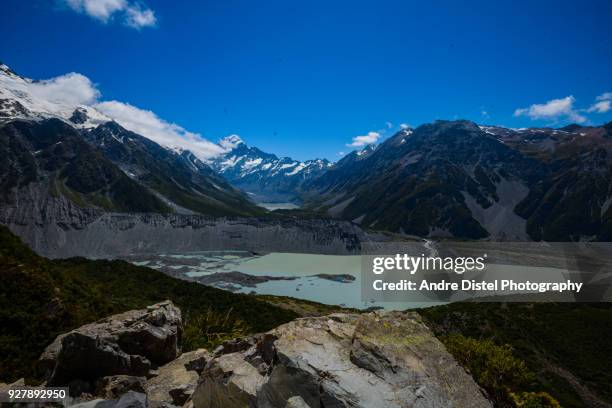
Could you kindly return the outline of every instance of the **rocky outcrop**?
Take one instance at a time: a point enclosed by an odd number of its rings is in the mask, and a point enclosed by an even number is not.
[[[487,408],[493,407],[482,390],[436,338],[416,313],[391,312],[387,313],[343,314],[298,319],[265,333],[227,341],[210,353],[202,349],[180,355],[181,313],[171,302],[164,302],[144,309],[127,312],[87,325],[58,337],[47,349],[41,358],[50,368],[47,386],[69,386],[73,399],[70,403],[82,408],[118,408],[137,407],[170,408],[180,406],[187,408]]]
[[[47,386],[71,385],[71,392],[79,394],[83,392],[93,392],[95,382],[104,377],[120,375],[142,377],[151,375],[151,369],[155,368],[175,359],[179,355],[182,333],[181,311],[168,300],[141,310],[135,310],[112,316],[61,335],[45,350],[40,359],[42,365],[47,368]]]
[[[298,319],[261,336],[256,336],[241,342],[234,342],[218,349],[217,354],[206,366],[191,401],[195,408],[257,407],[262,408],[306,407],[314,408],[329,407],[432,407],[488,407],[492,406],[476,383],[457,363],[415,313],[397,313],[382,314],[374,313],[361,315],[347,314],[336,314],[324,317]]]

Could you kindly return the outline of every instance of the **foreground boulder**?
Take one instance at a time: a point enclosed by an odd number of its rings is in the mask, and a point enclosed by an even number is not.
[[[159,406],[172,405],[181,406],[191,397],[199,378],[200,374],[204,367],[211,358],[210,353],[203,349],[201,349],[182,354],[179,358],[159,368],[155,376],[147,380],[146,387],[148,398],[152,405]]]
[[[216,355],[207,365],[189,404],[197,408],[218,408],[247,407],[270,408],[301,407],[319,408],[342,407],[384,408],[398,407],[436,408],[451,407],[492,407],[480,388],[422,322],[418,313],[335,314],[331,316],[297,319],[266,334],[232,342],[216,350]]]
[[[151,375],[150,370],[173,360],[180,354],[180,345],[182,334],[182,322],[180,310],[170,300],[139,310],[134,310],[112,316],[61,335],[45,350],[40,359],[47,370],[47,386],[60,386],[71,385],[71,390],[78,393],[93,392],[95,382],[103,377],[123,375],[123,376],[146,377]]]

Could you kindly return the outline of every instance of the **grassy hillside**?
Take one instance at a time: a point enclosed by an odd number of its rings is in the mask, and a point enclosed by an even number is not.
[[[275,306],[251,296],[235,294],[194,283],[174,279],[158,271],[143,267],[138,267],[123,261],[92,261],[80,258],[64,260],[49,260],[34,253],[5,227],[0,225],[0,327],[0,382],[12,381],[24,377],[34,382],[42,374],[37,371],[36,362],[41,352],[58,334],[115,313],[146,306],[169,298],[182,309],[186,321],[185,340],[186,347],[213,347],[225,339],[252,332],[264,331],[298,317],[295,312]]]
[[[513,355],[524,361],[535,378],[527,387],[530,391],[546,391],[560,402],[562,407],[612,406],[612,304],[530,303],[456,303],[419,310],[434,331],[460,361],[465,352],[464,348],[453,347],[457,335],[482,341],[490,339],[499,346],[511,345]]]

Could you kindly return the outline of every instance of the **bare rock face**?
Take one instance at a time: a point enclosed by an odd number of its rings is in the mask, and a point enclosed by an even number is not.
[[[247,347],[239,341],[219,349],[216,356],[207,365],[190,402],[196,408],[219,408],[246,407],[271,408],[298,407],[322,408],[337,407],[390,408],[414,407],[419,408],[472,407],[476,408],[492,406],[479,387],[422,322],[419,314],[394,312],[382,314],[336,314],[324,317],[297,319],[266,334],[246,339]]]
[[[191,397],[199,378],[199,374],[203,369],[206,364],[212,357],[210,353],[203,349],[193,351],[182,354],[180,357],[161,367],[157,371],[157,375],[147,380],[146,387],[146,391],[151,404],[160,406],[166,404],[181,406]]]
[[[7,226],[39,254],[52,258],[79,256],[90,258],[120,258],[134,254],[147,254],[197,251],[206,248],[213,250],[246,250],[256,252],[296,252],[330,254],[352,254],[358,252],[363,241],[386,239],[382,234],[366,233],[356,225],[346,221],[248,218],[215,218],[202,215],[141,213],[137,214],[111,213],[89,208],[81,208],[64,197],[54,198],[48,194],[48,188],[32,184],[15,192],[15,201],[12,205],[0,203],[0,223]]]
[[[59,386],[77,382],[81,384],[88,384],[92,392],[95,381],[103,377],[119,375],[142,377],[150,375],[150,370],[175,359],[180,353],[180,343],[182,335],[182,320],[180,310],[168,300],[141,310],[135,310],[112,316],[61,335],[44,351],[40,359],[47,368],[47,386]]]

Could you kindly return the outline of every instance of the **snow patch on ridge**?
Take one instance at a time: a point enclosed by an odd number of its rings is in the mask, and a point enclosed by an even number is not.
[[[301,163],[295,167],[292,171],[286,174],[286,176],[292,176],[297,174],[303,170],[307,166],[303,163]]]

